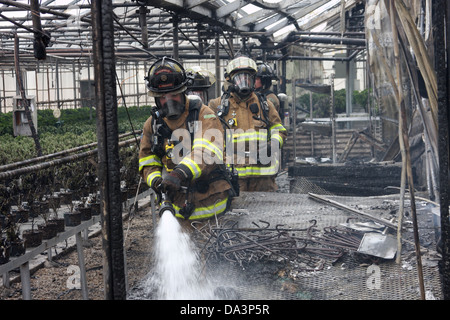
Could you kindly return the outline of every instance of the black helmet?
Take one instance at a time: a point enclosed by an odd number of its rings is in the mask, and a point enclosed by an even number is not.
[[[147,82],[147,86],[149,90],[148,95],[154,97],[158,97],[168,93],[174,94],[183,92],[187,89],[186,85],[189,80],[183,67],[178,61],[167,57],[163,57],[155,62],[149,69],[148,76],[144,78]]]
[[[261,79],[261,83],[265,89],[270,88],[272,80],[277,78],[274,73],[273,70],[268,64],[264,63],[259,63],[257,67],[256,77],[260,77]]]
[[[195,95],[201,98],[204,103],[208,103],[209,98],[208,89],[214,84],[216,80],[213,74],[209,71],[205,69],[200,66],[193,66],[186,70],[189,78],[192,78],[192,81],[188,81],[186,94],[191,95]]]
[[[193,81],[189,82],[187,86],[191,89],[207,89],[212,86],[215,82],[216,80],[213,74],[209,71],[205,69],[200,66],[194,66],[189,68],[185,71],[188,73],[193,75]]]

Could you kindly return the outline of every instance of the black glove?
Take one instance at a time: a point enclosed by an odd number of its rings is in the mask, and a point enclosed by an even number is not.
[[[156,192],[160,192],[161,191],[161,187],[162,179],[161,177],[158,177],[154,179],[153,180],[151,184],[151,188]]]
[[[178,169],[175,169],[163,179],[161,185],[163,191],[166,192],[174,192],[180,190],[181,186],[181,184],[186,178],[182,171]]]

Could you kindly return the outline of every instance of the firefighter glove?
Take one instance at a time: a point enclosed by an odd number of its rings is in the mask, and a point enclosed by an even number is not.
[[[178,191],[181,187],[181,183],[185,180],[185,176],[181,170],[179,169],[175,169],[163,179],[161,184],[163,192],[174,191]]]
[[[161,177],[158,177],[154,178],[154,179],[151,184],[151,188],[156,192],[160,191],[162,180],[162,178]]]

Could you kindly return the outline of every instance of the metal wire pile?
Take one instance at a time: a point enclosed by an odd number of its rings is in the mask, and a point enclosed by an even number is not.
[[[237,228],[237,222],[229,222],[219,227],[215,226],[210,228],[208,232],[209,236],[205,245],[201,251],[209,258],[224,259],[244,267],[248,264],[263,260],[281,261],[294,264],[303,271],[322,270],[327,261],[336,261],[347,251],[357,251],[363,235],[348,228],[332,227],[327,227],[322,230],[317,228],[315,219],[309,222],[313,223],[308,228],[300,229],[287,228],[282,225],[271,227],[269,222],[259,220],[259,224],[253,222],[254,228]]]

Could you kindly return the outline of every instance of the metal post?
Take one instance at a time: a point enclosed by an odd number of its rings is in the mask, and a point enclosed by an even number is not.
[[[92,19],[94,68],[95,72],[95,92],[97,111],[98,166],[98,174],[100,189],[102,224],[102,242],[105,256],[103,269],[105,292],[105,300],[126,300],[125,267],[124,269],[122,210],[120,183],[120,167],[117,110],[117,99],[115,71],[114,30],[112,0],[93,0],[91,13]]]
[[[76,81],[76,67],[74,62],[73,65],[73,92],[74,106],[75,110],[77,107],[77,98]]]
[[[89,86],[88,92],[89,96],[88,100],[89,104],[89,120],[92,120],[92,116],[93,108],[92,109],[93,104],[91,100],[91,92],[90,88],[91,80],[91,70],[90,57],[87,62],[88,80],[88,88]]]
[[[439,165],[440,169],[439,178],[440,187],[439,194],[440,205],[441,227],[442,257],[439,265],[442,277],[443,295],[445,300],[450,300],[450,245],[449,194],[450,190],[449,179],[449,172],[450,164],[449,157],[450,149],[449,142],[450,130],[448,105],[450,98],[449,64],[450,52],[448,46],[450,42],[450,38],[449,34],[450,30],[449,24],[450,20],[450,6],[448,2],[444,0],[437,0],[432,2],[433,10],[433,34],[435,41],[435,67],[437,78],[437,84],[439,135],[438,143]],[[447,41],[447,49],[444,47]]]
[[[14,40],[14,55],[15,67],[17,90],[19,90],[25,108],[25,112],[33,139],[34,139],[36,150],[37,155],[40,156],[42,155],[42,151],[40,143],[32,117],[30,110],[30,106],[25,91],[24,87],[23,80],[20,68],[19,55],[19,39],[16,33]]]
[[[297,156],[296,149],[296,122],[297,118],[296,103],[296,79],[292,78],[292,107],[291,111],[292,115],[292,120],[293,140],[293,152],[294,166],[296,162],[296,154]]]
[[[76,241],[78,260],[80,271],[80,282],[82,294],[82,296],[84,300],[88,300],[88,290],[86,276],[86,270],[84,257],[82,240],[81,236],[81,232],[77,232],[75,236],[76,237]]]
[[[220,97],[221,95],[221,90],[220,71],[220,65],[219,46],[219,35],[220,34],[216,33],[215,40],[215,58],[216,78],[216,97]]]
[[[2,276],[2,277],[3,286],[6,288],[10,288],[10,279],[9,272],[5,272]]]
[[[52,253],[51,248],[52,250],[51,246],[49,249],[48,247],[47,253],[47,257],[48,261],[52,261]]]
[[[4,70],[2,70],[2,82],[3,98],[2,96],[3,100],[3,101],[5,108],[4,112],[6,113],[7,112],[6,107],[6,94],[5,81],[5,77]]]
[[[310,119],[312,122],[313,116],[313,94],[311,90],[309,90],[310,106]],[[314,136],[314,131],[311,131],[310,135],[311,137],[311,156],[314,157],[315,155]],[[309,72],[308,79],[309,77],[309,82],[312,83],[312,62],[310,59],[309,64]],[[309,49],[309,56],[311,56],[311,46]]]
[[[154,190],[152,189],[150,189],[150,203],[151,205],[152,217],[153,231],[155,231],[156,227],[156,213],[157,215],[155,203],[156,195]]]
[[[146,19],[147,9],[147,7],[142,5],[143,6],[140,6],[138,11],[139,15],[139,21],[140,27],[142,31],[142,38],[141,38],[143,45],[144,48],[148,48],[148,31]]]
[[[330,74],[330,94],[331,114],[332,135],[332,158],[333,164],[337,162],[336,155],[336,117],[335,110],[334,89],[334,74]]]
[[[45,51],[46,46],[43,39],[40,12],[40,5],[38,0],[32,0],[30,2],[30,6],[34,35],[34,55],[36,59],[41,60],[46,60],[46,49]]]
[[[35,70],[35,93],[36,91],[35,97],[36,109],[39,103],[39,92],[38,81],[38,77],[39,61]]]
[[[144,62],[144,75],[146,74],[148,67],[147,62]],[[148,94],[144,94],[145,100],[145,105],[148,105]]]
[[[138,62],[135,63],[136,77],[136,94],[137,104],[136,104],[139,109],[140,104],[139,106],[139,97],[140,99],[139,90],[139,67]]]
[[[22,288],[22,292],[23,300],[31,300],[31,282],[29,266],[29,262],[27,260],[27,262],[21,265],[20,268],[20,272]]]
[[[179,60],[179,45],[178,26],[178,16],[176,15],[174,15],[172,19],[173,27],[173,56],[175,60]]]
[[[46,71],[47,77],[47,101],[51,101],[50,94],[50,76],[49,69],[48,67]],[[51,106],[49,103],[48,106],[49,110],[51,107]]]
[[[60,97],[59,80],[59,61],[58,59],[56,60],[55,69],[56,87],[56,91],[57,99],[56,97],[57,103],[57,107],[59,110],[61,106],[60,103]]]

